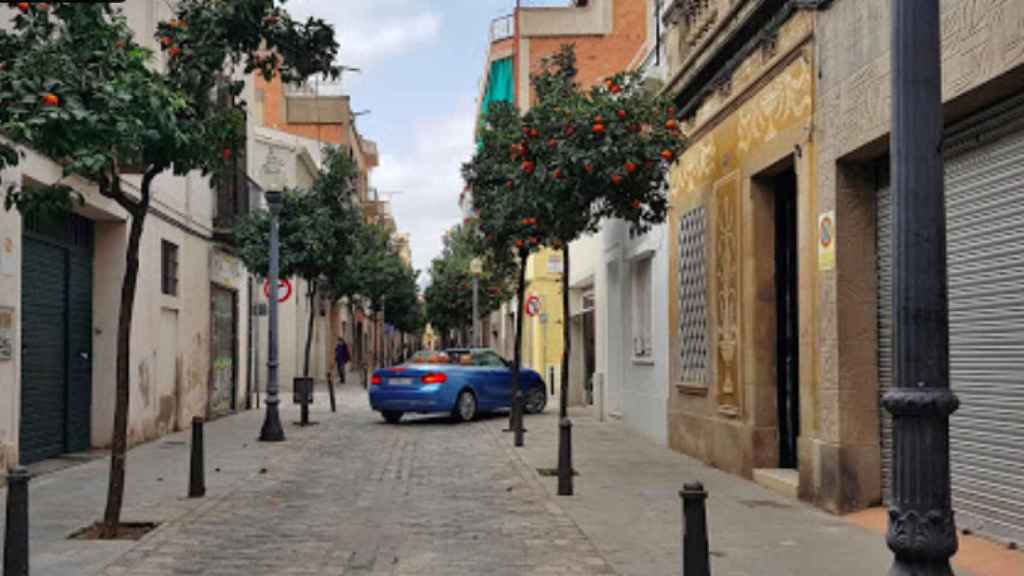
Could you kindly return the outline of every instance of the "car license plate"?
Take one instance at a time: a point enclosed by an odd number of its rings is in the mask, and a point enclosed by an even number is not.
[[[396,385],[407,386],[412,384],[412,378],[389,378],[388,382],[392,385]]]

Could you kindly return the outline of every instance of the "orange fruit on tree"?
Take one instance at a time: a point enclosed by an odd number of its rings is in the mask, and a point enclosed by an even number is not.
[[[169,54],[172,58],[176,58],[181,55],[181,50],[180,48],[175,46],[175,47],[170,48],[169,53]]]
[[[668,120],[665,125],[666,129],[671,130],[677,130],[679,126],[677,120],[673,119]]]
[[[665,161],[669,161],[673,158],[674,154],[670,149],[663,149],[660,154],[661,158],[665,160]]]
[[[525,244],[523,240],[521,239],[517,239],[515,242],[515,246],[518,248],[520,248],[524,247]]]
[[[564,175],[561,169],[559,168],[554,171],[554,178],[557,179],[561,179],[565,176]]]
[[[21,12],[26,13],[28,12],[30,8],[30,4],[27,2],[21,2],[16,5],[16,6]]]
[[[631,174],[635,172],[637,169],[637,165],[633,162],[629,161],[624,166],[627,172]]]
[[[530,134],[529,134],[531,138],[537,138],[540,136],[540,132],[538,129],[534,128],[530,130]]]
[[[615,174],[611,176],[611,181],[613,185],[617,186],[621,184],[622,180],[622,176],[618,174]]]
[[[605,128],[604,124],[601,123],[597,123],[593,125],[592,129],[592,133],[600,135],[605,133]]]
[[[625,110],[621,109],[617,111],[617,115],[620,120],[624,120],[626,118],[627,114]]]
[[[60,100],[58,96],[52,93],[47,93],[43,94],[42,99],[43,104],[47,106],[57,106],[60,104]]]
[[[169,36],[163,36],[161,39],[161,43],[164,47],[168,47],[172,45],[173,41],[173,39]]]
[[[529,174],[533,172],[535,168],[534,162],[527,160],[522,163],[521,167],[522,171],[523,171]]]
[[[633,200],[631,204],[632,208],[635,209],[640,209],[641,207],[641,202],[638,200]]]

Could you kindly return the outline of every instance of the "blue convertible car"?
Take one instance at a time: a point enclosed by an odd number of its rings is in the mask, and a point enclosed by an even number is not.
[[[369,390],[369,401],[372,409],[381,413],[388,423],[397,423],[405,413],[450,413],[455,421],[472,421],[479,412],[510,408],[512,399],[512,371],[508,362],[491,349],[451,349],[443,352],[418,352],[406,363],[395,367],[377,370],[373,373]],[[545,385],[539,374],[533,370],[523,369],[520,373],[520,386],[524,393],[524,411],[529,414],[541,413],[548,402]]]

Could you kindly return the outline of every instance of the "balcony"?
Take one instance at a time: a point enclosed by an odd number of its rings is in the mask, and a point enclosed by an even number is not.
[[[234,227],[239,218],[247,214],[252,210],[260,206],[260,201],[263,191],[259,185],[245,174],[244,170],[236,169],[231,172],[224,182],[214,190],[215,200],[215,208],[213,221],[214,229],[214,240],[230,245],[234,245]]]

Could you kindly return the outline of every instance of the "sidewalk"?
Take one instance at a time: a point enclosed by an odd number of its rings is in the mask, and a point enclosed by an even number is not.
[[[290,395],[283,404],[282,419],[291,442],[287,444],[263,444],[256,441],[263,418],[263,410],[252,410],[205,423],[206,482],[207,496],[203,499],[187,499],[190,452],[190,431],[179,432],[131,449],[127,457],[126,490],[122,520],[126,522],[140,521],[161,523],[157,532],[193,513],[205,504],[238,489],[248,479],[256,476],[261,468],[272,467],[304,437],[312,433],[316,427],[302,430],[291,425],[298,412],[290,408]],[[110,458],[103,457],[78,466],[63,469],[33,478],[30,485],[30,537],[31,573],[35,576],[79,576],[99,573],[106,565],[131,552],[139,542],[113,541],[108,542],[67,540],[69,535],[101,519],[104,509]],[[0,519],[6,506],[6,489],[0,489]],[[325,395],[317,398],[319,411],[329,405]]]
[[[574,497],[556,497],[557,478],[538,478],[558,506],[582,529],[618,573],[624,576],[680,575],[681,569],[682,506],[678,493],[684,482],[701,481],[709,493],[708,510],[712,571],[715,576],[855,576],[887,574],[892,558],[882,536],[844,518],[830,515],[805,503],[780,496],[742,478],[721,472],[685,455],[658,446],[614,421],[602,423],[578,412],[572,415],[574,467],[577,471]],[[557,410],[552,405],[543,416],[528,417],[524,448],[513,449],[511,435],[500,432],[507,422],[491,422],[491,432],[503,436],[508,451],[527,469],[552,468],[557,465]],[[979,563],[973,564],[985,571],[971,571],[961,566],[956,569],[958,576],[1003,576]],[[1009,552],[1020,559],[1024,567],[1024,555]],[[1015,570],[1005,575],[1024,574]]]
[[[207,497],[187,500],[189,450],[187,433],[179,433],[130,451],[124,521],[160,521],[161,526],[138,542],[67,541],[67,535],[100,519],[105,499],[108,459],[97,460],[35,478],[30,486],[32,576],[316,575],[413,576],[564,576],[568,575],[675,576],[680,574],[681,507],[678,492],[684,482],[701,480],[711,494],[708,503],[713,575],[718,576],[855,576],[887,574],[891,558],[882,538],[863,517],[840,518],[778,495],[655,444],[614,422],[600,423],[581,415],[574,416],[575,497],[555,497],[556,478],[541,478],[535,470],[556,465],[557,417],[552,406],[545,415],[527,417],[526,448],[513,449],[511,436],[503,432],[508,416],[489,416],[471,424],[453,425],[444,417],[408,417],[398,426],[387,425],[367,407],[365,390],[351,382],[338,390],[338,414],[330,414],[327,394],[318,394],[311,418],[321,425],[297,428],[298,411],[288,399],[280,405],[288,441],[277,445],[256,442],[264,411],[253,410],[206,424]],[[1018,576],[1021,564],[975,564],[959,558],[958,576]]]

